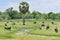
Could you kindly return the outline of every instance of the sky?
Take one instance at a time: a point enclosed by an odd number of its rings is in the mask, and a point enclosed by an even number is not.
[[[49,12],[53,11],[51,12],[57,12],[55,13],[60,12],[60,0],[0,0],[0,11],[4,11],[8,8],[13,7],[15,9],[13,10],[18,10],[19,12],[19,3],[25,1],[29,3],[29,9],[31,13],[33,10],[34,10],[45,13]]]

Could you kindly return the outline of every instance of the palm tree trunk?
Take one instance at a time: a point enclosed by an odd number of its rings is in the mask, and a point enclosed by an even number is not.
[[[24,13],[22,17],[23,21],[23,25],[25,25],[25,15]]]

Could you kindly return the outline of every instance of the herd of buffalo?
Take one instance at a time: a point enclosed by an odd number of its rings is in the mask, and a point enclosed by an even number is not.
[[[40,28],[41,30],[44,25],[45,27],[44,21],[43,21]],[[57,33],[58,32],[58,28],[57,27],[53,30]],[[47,31],[50,27],[48,24],[46,27],[46,29]],[[54,22],[51,22],[51,24],[54,24]]]
[[[6,25],[6,23],[3,25],[5,25],[4,29],[9,30],[11,30],[11,26],[7,26],[8,22],[9,23],[8,21]],[[44,21],[42,21],[41,27],[38,29],[42,30],[42,27],[45,26]],[[48,24],[46,27],[46,30],[50,29],[50,26]],[[57,27],[53,30],[57,33],[58,33],[58,29]],[[51,24],[54,24],[54,22],[51,22]],[[36,24],[36,22],[33,23]]]
[[[45,22],[43,20],[40,28],[39,26],[40,31],[44,25],[45,27]],[[48,24],[46,27],[46,30],[50,29],[50,26]],[[58,29],[57,27],[53,30],[57,33],[58,33]],[[53,20],[51,23],[52,24],[54,24]],[[34,24],[38,23],[36,22],[35,20]]]

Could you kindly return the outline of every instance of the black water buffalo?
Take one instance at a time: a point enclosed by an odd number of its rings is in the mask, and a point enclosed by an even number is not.
[[[9,30],[11,30],[11,27],[6,27],[8,26],[4,27],[4,29]]]
[[[7,24],[4,25],[7,26]]]
[[[6,22],[9,23],[9,21]]]
[[[33,24],[36,24],[36,22],[35,20]]]
[[[47,25],[46,30],[48,30],[50,28],[49,25]]]
[[[54,24],[53,20],[51,23]]]
[[[58,32],[58,28],[56,26],[55,30],[56,34]]]
[[[44,21],[41,22],[44,23]]]
[[[41,26],[45,26],[44,22]]]
[[[38,28],[41,30],[42,28],[43,27]]]

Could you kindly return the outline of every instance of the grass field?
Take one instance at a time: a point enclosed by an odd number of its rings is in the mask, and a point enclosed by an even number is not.
[[[60,40],[60,23],[59,25],[60,21],[59,20],[55,20],[53,21],[56,23],[52,24],[50,23],[54,20],[45,20],[44,19],[45,23],[44,22],[45,26],[41,28],[43,29],[41,30],[38,28],[41,27],[42,21],[44,20],[38,20],[36,24],[33,24],[34,20],[35,19],[29,19],[31,20],[27,19],[26,21],[26,25],[22,25],[22,20],[8,20],[13,22],[6,23],[8,24],[6,25],[11,26],[12,29],[9,31],[10,30],[6,30],[4,29],[5,25],[3,25],[7,22],[5,21],[0,21],[0,40]],[[16,34],[17,32],[22,30],[24,33],[26,28],[26,31],[26,33],[20,34]],[[54,30],[57,25],[58,29],[58,33],[57,34]],[[49,25],[50,29],[48,30],[46,30],[46,26]],[[33,29],[28,31],[27,29]]]

